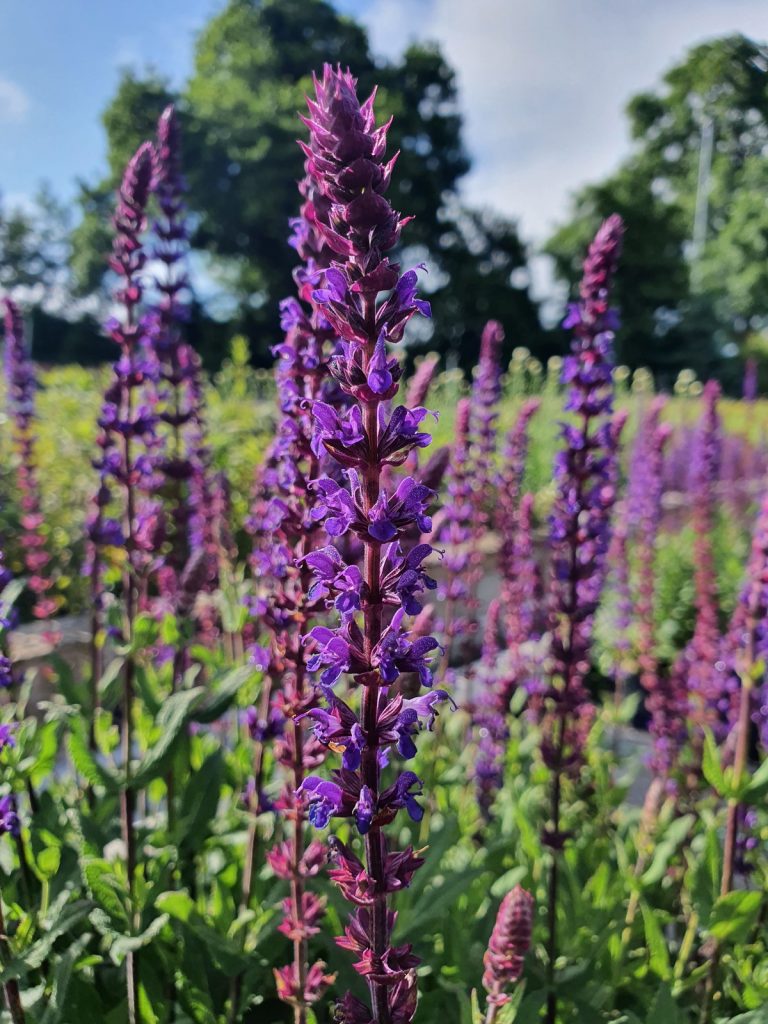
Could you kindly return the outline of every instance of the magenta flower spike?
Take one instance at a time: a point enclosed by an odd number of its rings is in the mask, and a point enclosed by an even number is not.
[[[519,885],[505,895],[499,908],[484,960],[483,986],[487,993],[488,1012],[485,1019],[486,1024],[493,1024],[499,1008],[512,998],[506,990],[519,981],[523,973],[525,957],[531,945],[533,925],[534,898]]]
[[[27,585],[34,595],[33,615],[42,620],[50,618],[59,607],[60,600],[51,593],[54,583],[50,573],[50,555],[47,548],[35,453],[36,441],[34,432],[36,377],[26,344],[23,322],[19,308],[11,299],[5,299],[5,371],[8,389],[9,413],[13,424],[12,441],[18,458],[17,479],[21,504],[21,543],[24,554],[24,564],[29,574]]]
[[[382,777],[390,749],[404,759],[413,757],[418,730],[430,727],[447,693],[437,690],[408,700],[392,689],[402,673],[414,673],[425,686],[432,681],[431,657],[439,644],[430,636],[411,637],[407,620],[422,609],[421,595],[433,585],[423,565],[431,550],[425,543],[406,550],[402,543],[414,532],[429,533],[434,492],[411,476],[402,478],[394,492],[381,487],[384,466],[401,464],[415,447],[424,447],[430,439],[418,428],[427,411],[403,406],[389,411],[387,403],[397,394],[401,369],[387,347],[402,340],[407,322],[418,313],[429,314],[429,305],[416,297],[417,270],[402,274],[388,257],[405,223],[384,198],[396,159],[385,160],[387,125],[376,128],[372,98],[360,104],[352,74],[326,66],[309,106],[309,144],[304,146],[308,172],[330,207],[328,226],[318,221],[319,230],[336,257],[312,297],[341,339],[340,352],[331,359],[330,373],[351,402],[347,413],[330,415],[322,402],[314,406],[321,442],[340,469],[335,476],[317,479],[313,516],[323,521],[330,537],[354,537],[362,548],[362,564],[323,551],[307,561],[339,618],[336,628],[314,627],[307,638],[312,654],[307,667],[318,674],[326,705],[310,713],[318,740],[343,752],[341,766],[328,777],[308,776],[301,786],[313,825],[323,829],[336,817],[350,819],[364,846],[365,864],[352,849],[333,840],[334,879],[355,906],[340,945],[354,953],[356,970],[369,982],[370,1008],[348,993],[336,1008],[337,1019],[348,1024],[409,1024],[416,1010],[415,968],[419,961],[408,945],[392,945],[396,915],[389,905],[390,895],[407,885],[420,862],[411,851],[393,851],[383,830],[402,809],[415,821],[422,819],[421,782],[412,771],[401,771],[388,786]],[[344,676],[352,676],[362,697],[359,711],[334,691]]]

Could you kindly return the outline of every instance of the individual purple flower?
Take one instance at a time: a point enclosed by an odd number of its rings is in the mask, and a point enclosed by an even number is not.
[[[18,813],[16,798],[13,794],[9,794],[0,798],[0,834],[8,834],[14,837],[18,837],[21,833],[21,822]]]

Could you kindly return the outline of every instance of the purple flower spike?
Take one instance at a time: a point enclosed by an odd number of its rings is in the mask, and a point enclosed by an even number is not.
[[[33,615],[43,621],[55,614],[61,601],[51,593],[55,583],[50,574],[50,556],[44,529],[44,517],[41,507],[35,450],[36,442],[34,427],[35,411],[36,375],[27,347],[22,317],[18,306],[9,299],[5,299],[5,368],[9,410],[12,421],[12,443],[18,457],[18,466],[16,475],[21,507],[21,543],[24,553],[24,563],[29,575],[27,584],[34,596]]]
[[[371,893],[364,907],[353,914],[341,944],[355,953],[355,968],[368,982],[372,1010],[363,1009],[364,1018],[410,1024],[417,1004],[413,970],[418,962],[407,947],[392,946],[393,915],[388,906],[389,895],[402,887],[405,874],[393,866],[382,829],[403,809],[415,822],[422,818],[421,784],[413,773],[405,772],[387,789],[381,783],[391,749],[411,758],[422,721],[431,726],[444,691],[414,705],[390,690],[404,673],[415,675],[424,686],[432,682],[431,658],[440,645],[430,636],[412,635],[405,617],[422,612],[421,595],[436,586],[424,567],[432,548],[417,542],[418,534],[431,532],[434,491],[414,474],[396,481],[390,467],[400,466],[432,439],[419,428],[428,412],[418,404],[384,406],[397,395],[402,370],[387,346],[399,343],[412,316],[429,314],[429,305],[417,297],[417,268],[402,274],[389,257],[405,223],[385,197],[396,158],[385,161],[387,126],[376,127],[372,99],[360,104],[352,74],[326,66],[308,103],[309,143],[302,144],[309,178],[323,208],[312,224],[332,256],[320,278],[305,284],[316,313],[341,339],[328,367],[345,404],[343,412],[320,399],[314,401],[315,451],[325,450],[332,460],[325,474],[312,482],[311,522],[321,524],[331,538],[354,538],[304,555],[300,563],[312,574],[311,597],[339,613],[338,627],[317,626],[309,631],[307,669],[319,674],[328,708],[309,709],[317,740],[342,753],[342,767],[333,773],[333,783],[304,780],[313,823],[327,823],[333,816],[350,818],[365,841],[365,862],[356,858],[356,888]],[[328,689],[346,674],[356,677],[355,693],[362,694],[359,712]],[[349,995],[342,1001],[354,1018],[363,1005]],[[353,890],[344,867],[337,878],[346,896]],[[296,247],[305,247],[309,232],[303,228],[294,234]],[[362,570],[354,563],[362,546]]]

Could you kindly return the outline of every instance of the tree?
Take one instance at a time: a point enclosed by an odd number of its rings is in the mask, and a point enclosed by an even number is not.
[[[295,255],[286,242],[288,220],[299,209],[296,183],[302,174],[302,155],[295,141],[302,131],[297,115],[311,86],[311,71],[320,69],[324,61],[341,62],[352,67],[364,94],[378,84],[377,111],[382,118],[394,115],[389,144],[401,153],[391,194],[394,204],[415,218],[406,232],[409,251],[440,270],[430,279],[434,309],[434,330],[430,346],[443,351],[460,344],[462,364],[472,364],[479,344],[481,307],[504,322],[510,336],[521,334],[535,348],[541,337],[536,310],[525,287],[512,285],[512,272],[525,266],[525,253],[513,225],[480,213],[460,211],[456,197],[458,184],[470,165],[462,143],[455,74],[434,44],[411,45],[399,61],[377,64],[371,55],[365,29],[323,0],[231,0],[202,30],[197,41],[193,73],[178,97],[172,97],[165,82],[156,75],[126,74],[104,116],[109,155],[109,173],[97,187],[82,187],[83,218],[74,238],[75,262],[81,284],[92,288],[104,246],[103,227],[119,170],[141,140],[151,134],[153,117],[170,98],[178,100],[183,124],[191,206],[197,225],[193,244],[212,258],[211,268],[237,296],[239,312],[233,327],[248,334],[256,360],[267,363],[278,329],[277,304],[290,291]],[[474,221],[474,245],[490,255],[490,267],[478,268],[461,222]],[[490,285],[498,292],[498,306],[491,300]]]
[[[625,217],[627,228],[622,268],[618,287],[624,325],[618,337],[620,357],[631,365],[644,364],[665,375],[687,364],[703,373],[711,371],[743,336],[747,327],[768,317],[768,209],[765,186],[768,181],[768,47],[737,34],[699,45],[664,76],[660,89],[635,96],[626,107],[634,145],[632,154],[608,180],[583,190],[575,198],[572,220],[557,232],[547,245],[564,280],[575,279],[566,254],[575,240],[585,241],[599,216],[615,209]],[[698,251],[691,245],[697,195],[708,199],[703,248]],[[708,133],[713,141],[711,166],[702,191],[697,188],[703,147],[705,171]]]

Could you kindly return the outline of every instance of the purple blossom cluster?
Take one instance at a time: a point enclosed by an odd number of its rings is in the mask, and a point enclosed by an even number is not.
[[[616,497],[615,464],[618,433],[612,421],[612,341],[617,318],[609,306],[609,291],[620,253],[623,227],[620,217],[614,215],[603,223],[590,247],[580,288],[580,300],[571,306],[563,326],[573,330],[572,352],[563,362],[562,381],[569,389],[565,408],[575,419],[561,426],[563,446],[555,461],[556,498],[550,521],[553,572],[550,598],[553,674],[552,685],[535,699],[544,724],[543,757],[555,775],[578,768],[593,709],[583,682],[588,669],[593,620],[603,586],[610,531],[611,514]]]
[[[181,166],[181,132],[175,108],[171,105],[164,110],[158,122],[153,158],[152,190],[160,213],[152,225],[154,244],[152,255],[158,267],[152,282],[160,296],[148,319],[145,342],[148,358],[154,362],[149,391],[156,418],[157,443],[154,461],[162,500],[158,510],[163,516],[163,556],[155,574],[157,594],[154,606],[157,613],[178,613],[178,605],[190,603],[182,588],[182,578],[190,579],[190,559],[195,556],[194,576],[199,590],[211,590],[217,579],[217,561],[211,535],[214,505],[202,411],[200,358],[185,338],[184,327],[189,317],[190,286],[186,261],[189,233],[184,197],[185,182]]]
[[[390,851],[383,829],[403,808],[414,821],[422,818],[420,778],[404,769],[386,786],[381,775],[393,753],[405,759],[413,757],[417,732],[431,726],[446,692],[437,690],[409,700],[391,689],[403,673],[415,673],[425,686],[432,681],[431,659],[439,644],[430,636],[410,636],[406,619],[422,608],[421,595],[433,586],[423,564],[429,553],[427,544],[410,548],[406,540],[415,531],[430,532],[434,491],[408,475],[390,489],[381,486],[384,467],[402,464],[413,450],[430,443],[419,427],[427,411],[387,405],[397,393],[402,370],[387,346],[401,341],[408,321],[417,313],[429,314],[429,305],[416,296],[417,271],[402,273],[387,255],[398,241],[404,223],[385,197],[396,158],[385,160],[387,125],[376,128],[372,96],[361,105],[351,73],[326,66],[309,103],[309,144],[303,144],[309,175],[328,205],[327,221],[317,218],[316,227],[335,257],[311,296],[339,338],[338,350],[329,361],[329,373],[349,402],[343,412],[319,401],[312,407],[322,445],[338,469],[315,480],[311,520],[320,522],[337,545],[309,553],[303,559],[313,576],[313,592],[324,600],[339,624],[313,627],[305,637],[311,653],[307,668],[319,676],[324,703],[308,711],[318,742],[343,752],[341,765],[327,777],[309,775],[300,786],[313,824],[322,829],[334,818],[350,819],[364,840],[365,864],[348,846],[332,841],[333,877],[354,908],[340,945],[355,954],[355,968],[369,983],[371,1007],[347,993],[337,1008],[337,1018],[347,1024],[410,1022],[416,1007],[415,968],[418,962],[409,945],[392,945],[395,912],[389,907],[389,896],[408,885],[420,860],[409,851]],[[343,675],[351,676],[362,698],[359,712],[333,690]],[[349,554],[362,548],[362,567]]]

